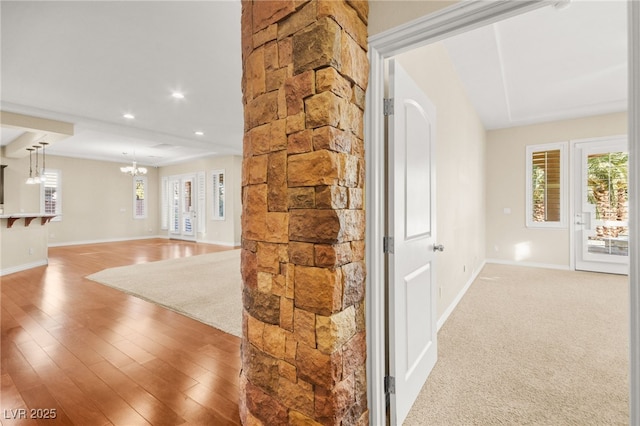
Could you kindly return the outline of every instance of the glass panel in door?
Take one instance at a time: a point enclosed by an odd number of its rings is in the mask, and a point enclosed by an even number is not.
[[[628,152],[608,152],[587,155],[587,200],[590,205],[594,216],[591,231],[587,237],[587,252],[593,254],[615,256],[628,256],[629,252],[628,213]]]

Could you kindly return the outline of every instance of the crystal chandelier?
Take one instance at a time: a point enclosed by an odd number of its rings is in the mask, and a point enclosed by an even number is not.
[[[143,167],[139,167],[137,166],[137,162],[135,160],[132,162],[132,166],[120,167],[121,172],[128,174],[132,176],[145,175],[147,172],[147,168]]]

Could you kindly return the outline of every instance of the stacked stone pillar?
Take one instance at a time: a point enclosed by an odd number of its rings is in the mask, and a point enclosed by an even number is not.
[[[330,0],[306,0],[257,1],[242,0],[243,87],[245,120],[243,173],[242,254],[243,297],[244,308],[240,413],[244,425],[366,425],[368,421],[366,393],[364,295],[365,285],[364,242],[365,235],[363,114],[368,76],[368,63],[366,52],[368,3],[364,1]]]

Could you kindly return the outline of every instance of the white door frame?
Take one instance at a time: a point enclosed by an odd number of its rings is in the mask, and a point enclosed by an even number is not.
[[[370,77],[365,114],[366,180],[367,195],[366,208],[366,260],[368,267],[367,310],[366,314],[368,355],[367,360],[368,392],[368,404],[370,411],[370,425],[386,425],[386,408],[384,388],[385,359],[385,263],[383,245],[386,218],[385,205],[385,133],[383,113],[384,83],[384,63],[386,59],[401,53],[439,40],[542,7],[552,5],[558,1],[531,0],[511,1],[486,1],[471,0],[464,1],[442,10],[370,37],[369,42]],[[640,293],[638,285],[640,258],[639,248],[640,234],[640,194],[635,183],[640,181],[640,152],[637,148],[640,141],[640,41],[640,0],[630,0],[628,21],[629,105],[630,191],[629,198],[630,222],[630,424],[640,424]]]
[[[196,216],[192,221],[193,235],[185,235],[184,230],[184,213],[183,209],[184,195],[184,181],[191,179],[192,181],[192,191],[191,195],[192,199],[192,203],[196,212],[198,207],[198,172],[197,172],[166,176],[169,188],[169,196],[167,200],[169,203],[169,222],[171,222],[172,209],[173,205],[173,192],[172,183],[177,181],[179,184],[179,206],[180,204],[179,213],[179,226],[178,233],[173,233],[171,230],[171,224],[169,224],[168,233],[168,238],[183,239],[189,241],[198,241],[198,217]],[[166,208],[167,206],[162,207]]]
[[[582,145],[591,144],[600,144],[605,150],[609,144],[615,145],[622,142],[626,143],[628,149],[627,135],[612,135],[612,136],[570,140],[569,143],[569,156],[570,160],[569,173],[570,177],[569,182],[570,192],[569,212],[570,248],[570,270],[577,270],[577,266],[580,260],[579,251],[582,247],[582,232],[577,230],[577,214],[583,210],[577,206],[581,205],[583,187],[582,164]],[[609,270],[602,270],[601,272],[628,274],[628,267],[622,267],[618,264]],[[593,271],[598,272],[597,267]]]

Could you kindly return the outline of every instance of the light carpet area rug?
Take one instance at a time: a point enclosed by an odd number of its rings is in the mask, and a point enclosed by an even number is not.
[[[86,277],[92,280],[170,309],[212,326],[235,336],[242,336],[242,282],[240,268],[240,249],[220,252],[106,269]]]
[[[438,334],[439,359],[406,420],[405,425],[622,425],[629,423],[629,357],[628,276],[487,264]]]

